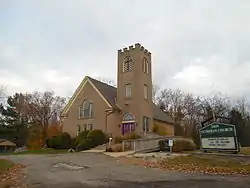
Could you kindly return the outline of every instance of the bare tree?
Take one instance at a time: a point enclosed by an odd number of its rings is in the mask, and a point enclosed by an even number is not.
[[[160,87],[158,85],[154,84],[153,83],[152,90],[152,99],[154,103],[158,105],[159,101],[158,101],[160,93]]]
[[[4,99],[5,97],[6,99],[6,94],[7,86],[1,85],[0,86],[0,101],[1,103]]]
[[[45,137],[49,125],[55,121],[55,120],[59,120],[59,117],[65,105],[65,98],[57,96],[55,96],[54,92],[50,92],[46,91],[47,92],[35,92],[31,94],[26,94],[28,112],[31,118],[36,124],[40,126],[42,131]]]
[[[243,118],[246,119],[248,116],[249,118],[250,113],[249,115],[250,109],[250,105],[247,100],[243,97],[244,98],[237,99],[235,102],[235,108],[241,113]]]

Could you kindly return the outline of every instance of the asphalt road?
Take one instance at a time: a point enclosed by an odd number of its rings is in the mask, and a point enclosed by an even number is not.
[[[26,181],[31,188],[44,188],[48,187],[55,188],[88,188],[97,187],[102,188],[106,187],[123,188],[148,188],[152,187],[156,188],[160,187],[173,188],[209,188],[213,187],[226,188],[250,188],[250,178],[234,177],[205,176],[203,175],[167,172],[159,169],[152,169],[139,166],[124,164],[118,162],[117,160],[103,154],[97,153],[75,153],[73,154],[49,155],[38,155],[0,156],[0,158],[6,158],[21,164],[27,165],[24,171]]]

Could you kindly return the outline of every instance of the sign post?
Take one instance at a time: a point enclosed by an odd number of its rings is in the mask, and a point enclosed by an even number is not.
[[[173,141],[174,140],[168,140],[168,144],[170,148],[170,152],[172,153]]]
[[[210,150],[225,151],[230,151],[239,152],[239,147],[236,134],[236,130],[235,125],[231,124],[227,124],[214,122],[206,126],[201,128],[199,131],[201,143],[201,149],[205,152]]]

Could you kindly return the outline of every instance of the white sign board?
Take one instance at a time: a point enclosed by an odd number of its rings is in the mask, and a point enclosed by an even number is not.
[[[220,149],[231,149],[236,147],[235,144],[235,138],[233,137],[216,137],[212,138],[202,138],[201,141],[202,148],[211,149],[217,148]]]
[[[173,145],[173,140],[169,140],[168,143],[168,144],[171,148]]]

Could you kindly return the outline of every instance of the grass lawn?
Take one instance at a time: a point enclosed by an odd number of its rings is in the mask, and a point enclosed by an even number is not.
[[[55,149],[47,148],[43,148],[45,149],[31,150],[21,152],[13,153],[15,152],[11,153],[4,153],[0,154],[1,155],[17,155],[32,154],[61,154],[66,153],[68,152],[67,148],[66,150],[60,149]]]
[[[176,171],[197,172],[212,174],[242,174],[247,175],[245,174],[250,174],[250,161],[244,161],[237,159],[228,157],[210,156],[179,156],[181,157],[177,157],[170,159],[164,160],[159,163],[162,168]]]
[[[242,147],[241,146],[240,151],[238,154],[250,155],[250,147]],[[196,150],[194,151],[184,151],[181,153],[187,153],[185,154],[194,153],[200,152],[202,153],[204,152],[200,150]],[[232,154],[232,152],[223,152],[213,151],[209,151],[209,153],[225,153]]]
[[[10,161],[4,159],[0,159],[0,174],[14,166],[14,165],[15,164]]]
[[[250,147],[242,147],[240,150],[240,154],[250,155]]]

